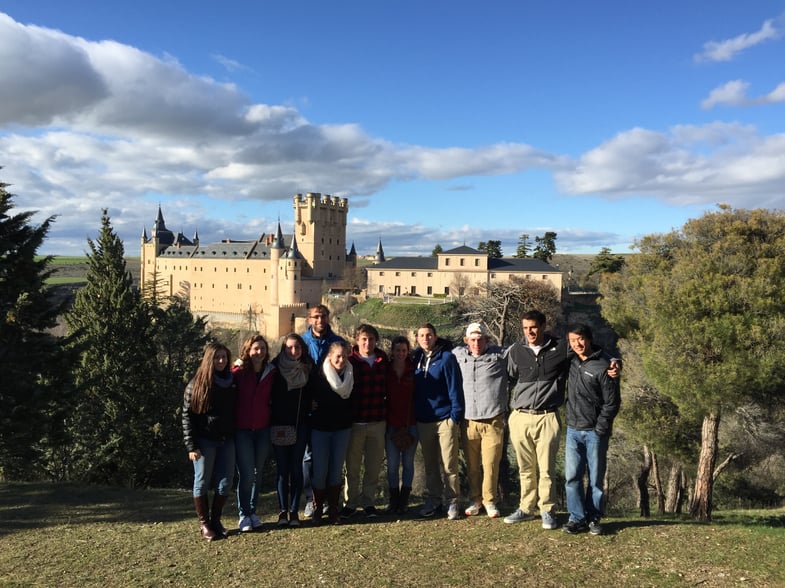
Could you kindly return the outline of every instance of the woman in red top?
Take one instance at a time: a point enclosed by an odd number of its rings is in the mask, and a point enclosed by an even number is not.
[[[276,370],[270,362],[267,342],[262,335],[253,335],[244,342],[237,365],[234,369],[234,375],[237,387],[235,447],[238,476],[237,497],[239,513],[239,531],[246,532],[261,529],[262,523],[256,513],[256,508],[261,485],[263,468],[270,451],[270,414],[271,392]]]
[[[401,514],[406,513],[414,475],[414,460],[418,437],[413,408],[414,382],[414,365],[410,358],[410,345],[407,338],[400,336],[392,339],[391,366],[388,370],[387,391],[388,410],[387,415],[386,449],[387,459],[387,476],[390,493],[390,504],[386,512]],[[402,466],[401,485],[399,489],[399,470]]]

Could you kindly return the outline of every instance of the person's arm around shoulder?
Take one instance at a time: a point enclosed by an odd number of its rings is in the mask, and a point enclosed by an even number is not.
[[[459,425],[463,419],[465,411],[465,403],[463,391],[463,383],[462,376],[458,362],[455,356],[452,352],[445,352],[444,375],[446,382],[451,405],[451,413],[450,418],[455,424]]]

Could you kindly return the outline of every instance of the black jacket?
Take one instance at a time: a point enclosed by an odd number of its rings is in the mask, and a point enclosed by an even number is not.
[[[593,347],[591,355],[582,361],[577,355],[572,355],[567,386],[566,420],[568,427],[578,430],[593,430],[599,435],[611,435],[613,420],[619,411],[621,402],[618,379],[610,378],[607,374],[609,363],[601,348]]]
[[[188,383],[184,396],[182,415],[182,425],[185,445],[189,453],[198,450],[198,439],[203,438],[215,441],[223,441],[233,437],[235,430],[235,410],[237,389],[233,378],[231,384],[228,388],[223,388],[214,382],[210,394],[211,402],[206,412],[198,415],[190,410],[191,398],[193,387],[193,379]]]

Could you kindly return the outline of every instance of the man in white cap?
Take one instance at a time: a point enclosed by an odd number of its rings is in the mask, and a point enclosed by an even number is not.
[[[504,445],[504,437],[508,404],[508,390],[506,361],[501,347],[489,344],[488,328],[482,323],[474,322],[467,327],[464,339],[465,345],[453,350],[461,370],[465,403],[465,412],[462,424],[462,434],[469,486],[470,504],[465,511],[466,516],[475,516],[484,512],[491,518],[499,518],[497,500],[499,471]]]

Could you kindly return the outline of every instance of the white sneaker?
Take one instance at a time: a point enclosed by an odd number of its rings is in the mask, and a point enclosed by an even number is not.
[[[500,518],[500,512],[497,508],[494,503],[489,503],[484,506],[486,513],[489,518]]]
[[[544,510],[541,514],[542,522],[542,528],[548,530],[553,530],[558,528],[558,523],[556,517],[552,513]]]
[[[307,500],[306,498],[306,502],[304,508],[304,518],[305,518],[309,519],[313,517],[314,511],[314,507],[313,500]]]
[[[448,520],[457,520],[460,518],[460,514],[459,510],[458,505],[453,503],[449,505],[448,510]]]
[[[250,516],[252,528],[255,530],[261,528],[263,525],[262,521],[259,518],[256,514],[251,514]]]
[[[465,509],[465,516],[475,516],[479,515],[482,511],[484,507],[483,507],[482,503],[474,503]]]
[[[251,517],[247,516],[243,516],[245,517],[240,518],[238,526],[240,532],[244,533],[249,532],[253,530],[253,525]]]

